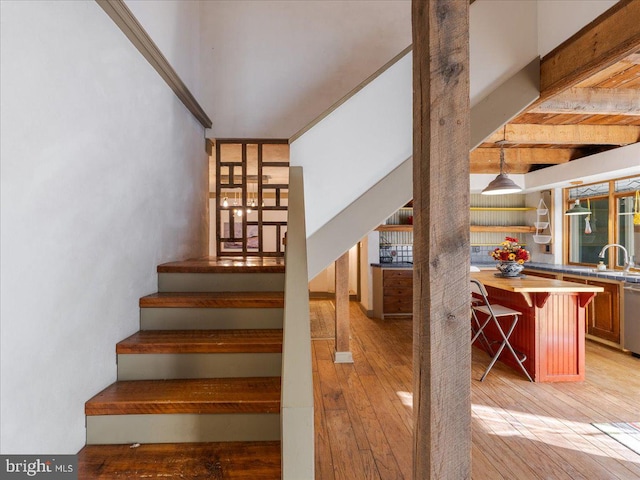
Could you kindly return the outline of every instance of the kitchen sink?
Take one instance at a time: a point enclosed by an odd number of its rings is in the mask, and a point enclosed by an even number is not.
[[[636,276],[640,275],[640,273],[634,272],[625,272],[618,270],[607,270],[589,269],[590,272],[606,274],[608,275],[624,277],[625,276]]]
[[[603,270],[599,270],[596,268],[591,268],[586,267],[582,268],[573,268],[570,270],[577,272],[583,272],[603,274],[622,277],[629,276],[640,276],[640,272],[624,272],[620,270],[609,270],[611,269]]]

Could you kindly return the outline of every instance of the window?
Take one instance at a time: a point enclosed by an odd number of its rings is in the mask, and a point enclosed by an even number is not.
[[[604,259],[598,256],[605,244],[616,243],[623,245],[631,255],[640,260],[640,226],[633,224],[635,192],[640,189],[640,177],[622,179],[565,189],[566,209],[571,208],[577,199],[581,206],[589,209],[591,213],[586,215],[567,216],[566,228],[568,241],[567,258],[569,263],[596,265],[599,261],[603,261],[608,268],[620,267],[624,266],[624,253],[616,248],[607,249]]]
[[[636,200],[636,192],[640,190],[640,177],[633,178],[615,181],[617,222],[616,235],[617,241],[627,249],[628,253],[636,262],[640,261],[640,225],[634,225],[633,219],[633,215],[637,207],[640,211],[640,205],[635,206]],[[623,267],[624,263],[624,255],[618,255],[617,262],[617,266]]]

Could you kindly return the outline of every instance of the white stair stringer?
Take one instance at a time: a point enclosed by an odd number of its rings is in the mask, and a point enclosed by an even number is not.
[[[412,188],[412,51],[409,50],[347,99],[343,100],[308,129],[294,138],[291,144],[291,165],[303,166],[306,207],[308,267],[309,280],[314,277],[413,197]],[[471,125],[470,148],[474,147],[513,118],[539,97],[539,58],[536,57],[527,65],[504,82],[471,108]],[[478,177],[481,184],[486,185],[495,175],[472,175],[472,191],[474,177]],[[520,176],[514,175],[513,180],[522,182]]]
[[[308,260],[308,275],[310,280],[318,274],[332,262],[339,257],[403,205],[412,199],[412,157],[410,157],[324,225],[307,239]]]

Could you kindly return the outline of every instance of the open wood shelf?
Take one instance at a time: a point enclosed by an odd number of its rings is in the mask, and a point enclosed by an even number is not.
[[[404,232],[412,232],[413,230],[413,225],[405,224],[407,225],[382,225],[378,226],[375,230],[377,231],[381,231]]]
[[[472,225],[470,228],[470,232],[503,232],[526,233],[535,233],[536,230],[534,226],[513,225],[497,226],[488,226]],[[413,225],[380,225],[374,230],[379,231],[404,232],[413,232]]]
[[[525,211],[536,210],[536,207],[470,207],[471,212],[472,211]]]
[[[535,233],[536,230],[534,226],[520,226],[516,225],[494,226],[495,225],[489,226],[472,225],[469,230],[472,232],[503,232],[526,233]]]

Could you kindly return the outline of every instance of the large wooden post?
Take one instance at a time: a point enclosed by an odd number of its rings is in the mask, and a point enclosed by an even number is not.
[[[348,285],[349,275],[349,253],[348,251],[335,261],[335,359],[335,363],[353,363],[352,354],[350,350],[350,329],[349,306],[349,289]]]
[[[469,0],[412,0],[414,92],[414,154],[413,158],[414,192],[414,330],[413,345],[414,383],[414,442],[413,479],[471,479],[470,338],[469,279],[470,252],[469,239],[469,155],[470,121],[469,94]]]

